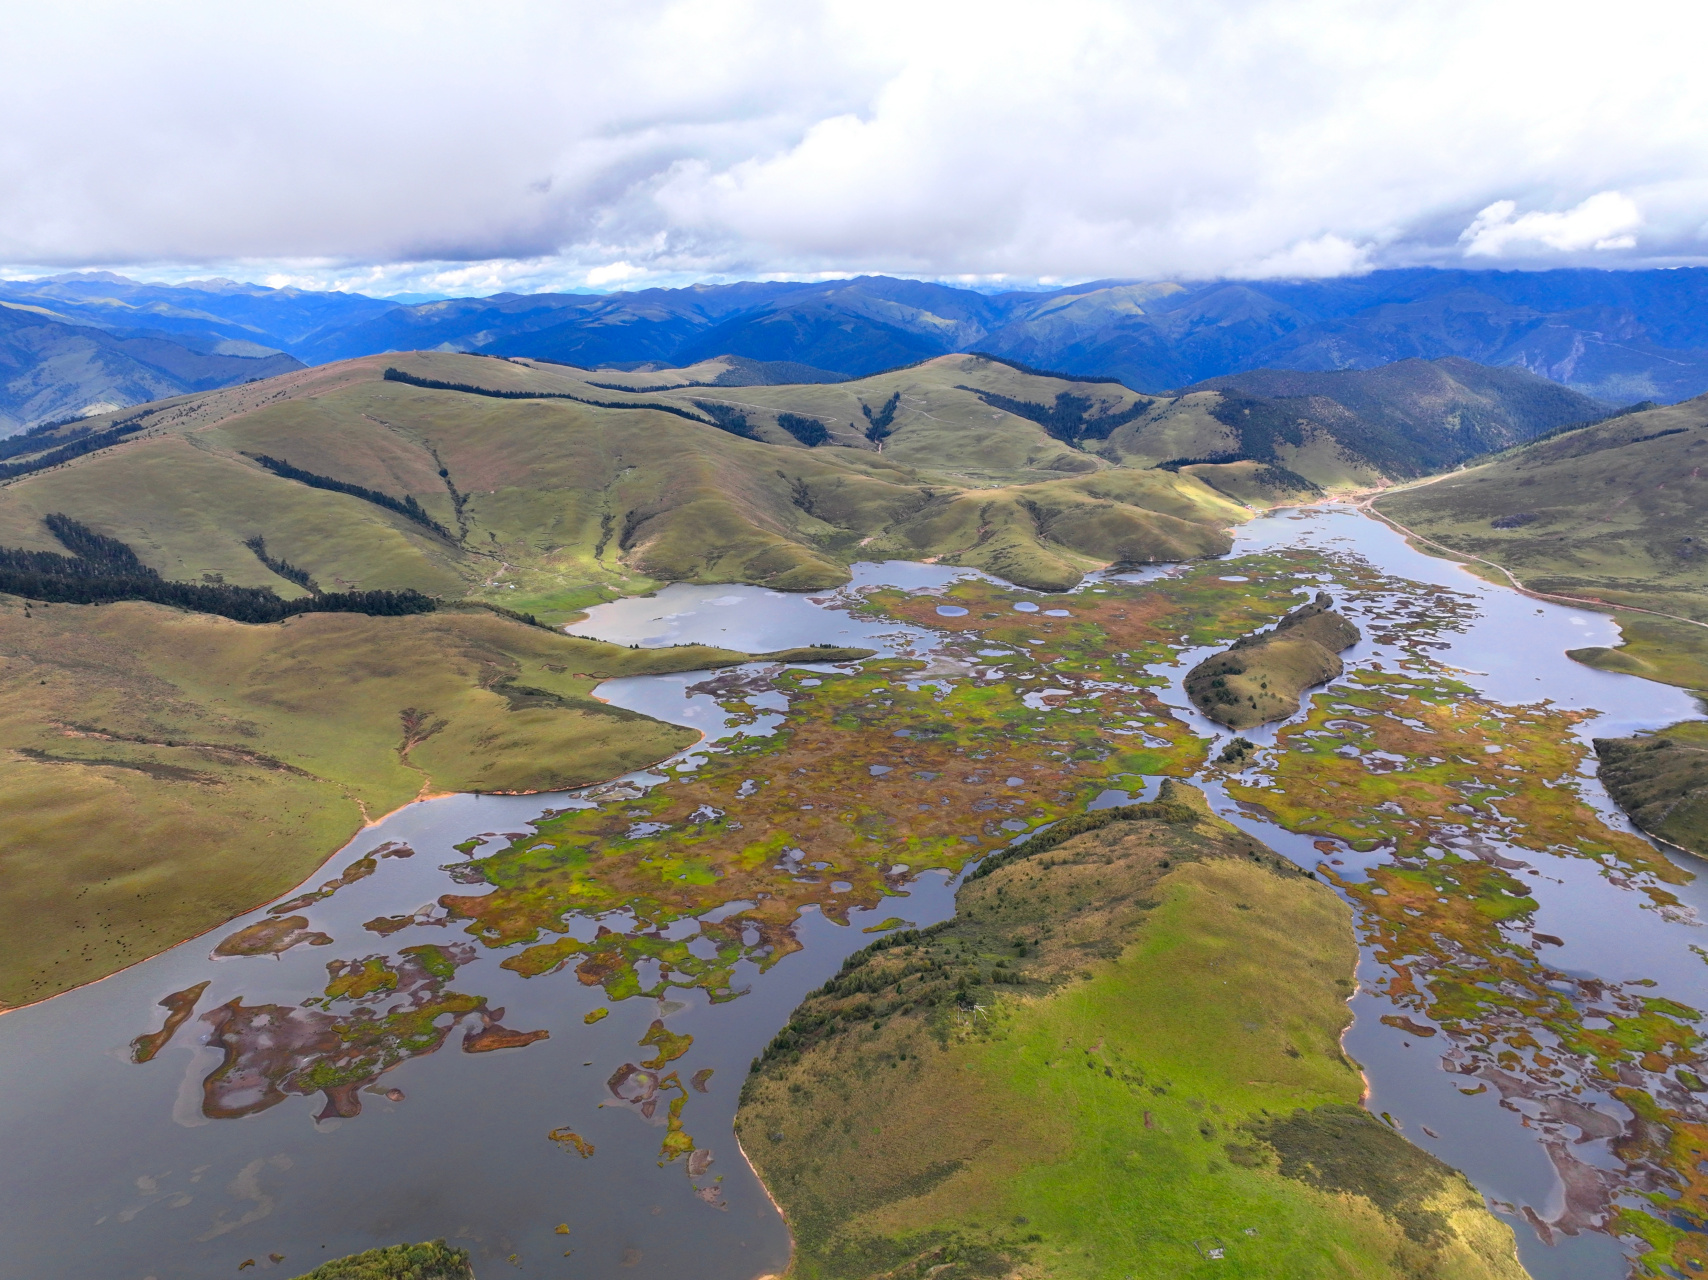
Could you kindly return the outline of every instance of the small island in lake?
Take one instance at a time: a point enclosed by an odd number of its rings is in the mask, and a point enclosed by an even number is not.
[[[1338,678],[1345,670],[1338,654],[1362,638],[1358,628],[1332,609],[1333,599],[1320,591],[1312,602],[1286,615],[1271,630],[1252,633],[1240,638],[1226,650],[1199,663],[1186,677],[1184,690],[1204,715],[1237,730],[1285,718],[1297,712],[1304,689]]]

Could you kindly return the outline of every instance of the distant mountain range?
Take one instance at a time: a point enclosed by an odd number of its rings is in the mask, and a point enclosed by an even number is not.
[[[173,338],[146,331],[108,329],[68,323],[49,314],[0,302],[0,437],[42,423],[99,413],[143,402],[265,378],[302,367],[300,360],[280,352],[194,333]]]
[[[592,368],[684,367],[720,356],[741,357],[757,383],[858,377],[951,352],[982,351],[1040,368],[1116,379],[1149,395],[1262,369],[1319,372],[1371,369],[1401,360],[1453,357],[1488,366],[1523,369],[1611,405],[1681,400],[1708,390],[1708,268],[1674,270],[1507,272],[1398,270],[1332,280],[1188,283],[1095,282],[1046,292],[989,293],[885,276],[810,283],[747,283],[599,294],[507,294],[404,305],[354,294],[270,288],[219,280],[164,287],[95,272],[0,284],[5,370],[0,393],[0,430],[17,428],[99,404],[125,404],[194,387],[188,381],[164,392],[177,365],[234,383],[295,366],[205,365],[166,348],[233,362],[289,357],[309,365],[388,351],[424,349],[524,356]],[[119,351],[90,334],[163,345]]]

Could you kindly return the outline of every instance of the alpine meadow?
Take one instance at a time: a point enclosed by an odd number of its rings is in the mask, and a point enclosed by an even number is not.
[[[0,1280],[665,1280],[1694,1280],[1708,1275],[1708,89],[1698,63],[1708,20],[1678,5],[1386,4],[1076,0],[1053,6],[674,0],[633,5],[70,4],[9,12],[0,260]]]

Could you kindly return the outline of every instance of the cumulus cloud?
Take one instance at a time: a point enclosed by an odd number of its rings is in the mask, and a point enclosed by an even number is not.
[[[1629,6],[1615,25],[1580,0],[1443,0],[1428,6],[1366,0],[1055,0],[1051,5],[937,0],[642,0],[602,7],[523,0],[497,7],[429,0],[246,6],[184,0],[87,2],[14,9],[0,107],[18,126],[0,138],[0,260],[11,274],[96,264],[168,279],[216,273],[377,292],[471,292],[873,272],[984,279],[1333,275],[1392,263],[1623,264],[1708,260],[1708,82],[1692,64],[1708,15],[1675,6]]]
[[[1634,233],[1644,222],[1636,204],[1620,192],[1601,192],[1564,212],[1532,211],[1516,217],[1517,205],[1513,200],[1498,201],[1481,210],[1460,237],[1466,257],[1501,257],[1514,250],[1548,249],[1567,253],[1589,249],[1599,251],[1631,249],[1637,244]]]

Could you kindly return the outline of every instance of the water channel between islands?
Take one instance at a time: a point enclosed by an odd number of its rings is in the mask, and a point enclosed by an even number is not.
[[[276,954],[209,955],[228,936],[275,941],[287,912],[260,910],[102,982],[0,1017],[0,1148],[7,1152],[0,1279],[95,1275],[121,1280],[229,1276],[244,1259],[285,1276],[374,1245],[443,1236],[471,1250],[484,1277],[512,1263],[536,1274],[616,1277],[638,1273],[747,1280],[787,1265],[788,1233],[732,1138],[731,1126],[745,1070],[803,996],[888,923],[931,924],[953,913],[954,869],[1038,826],[1040,809],[982,803],[932,817],[934,834],[854,872],[785,831],[749,830],[783,888],[763,902],[728,899],[691,849],[658,870],[676,893],[700,885],[699,913],[641,919],[608,893],[559,933],[505,934],[509,920],[448,918],[442,897],[485,892],[472,860],[516,849],[578,820],[630,814],[637,849],[653,834],[648,799],[724,766],[790,721],[791,704],[854,670],[754,668],[608,681],[598,697],[706,733],[705,742],[655,770],[569,795],[453,797],[414,804],[364,832],[303,886],[300,937]],[[1321,867],[1359,912],[1363,949],[1346,1050],[1366,1071],[1370,1109],[1468,1175],[1515,1227],[1524,1263],[1539,1280],[1623,1276],[1627,1257],[1611,1234],[1532,1227],[1571,1220],[1568,1181],[1622,1172],[1610,1136],[1543,1089],[1467,1073],[1475,1049],[1434,1027],[1379,955],[1395,934],[1371,913],[1392,842],[1281,826],[1290,810],[1264,803],[1278,734],[1300,733],[1311,704],[1290,722],[1245,732],[1259,749],[1243,769],[1202,765],[1194,777],[1217,811],[1307,868]],[[1594,711],[1561,731],[1581,741],[1660,727],[1699,714],[1683,691],[1574,664],[1565,649],[1618,641],[1607,617],[1527,599],[1411,549],[1386,525],[1342,509],[1321,508],[1262,517],[1240,530],[1218,582],[1256,584],[1283,553],[1318,557],[1288,576],[1287,591],[1329,590],[1366,638],[1346,654],[1347,680],[1384,678],[1423,659],[1503,716],[1545,702],[1548,714]],[[816,643],[863,646],[927,663],[891,684],[935,696],[961,682],[1029,681],[1025,706],[1099,713],[1101,690],[1023,668],[1024,643],[979,641],[955,589],[982,580],[1026,618],[1073,617],[1085,601],[1206,569],[1162,566],[1044,598],[946,567],[897,562],[859,566],[848,589],[809,597],[738,586],[681,587],[600,607],[570,631],[626,644],[704,643],[757,652]],[[1666,887],[1579,856],[1515,848],[1469,804],[1459,836],[1523,882],[1535,904],[1523,941],[1556,973],[1596,990],[1705,1007],[1708,887],[1682,854]],[[1230,736],[1191,709],[1180,678],[1230,637],[1133,668],[1159,702],[1122,732],[1157,749]],[[404,1005],[418,1021],[391,1023],[376,1052],[384,1074],[355,1081],[317,1063]],[[1075,794],[1078,808],[1154,794],[1156,776],[1131,772]],[[906,617],[871,607],[869,592],[885,587],[942,604]],[[162,997],[183,992],[186,1016],[150,1057],[135,1041],[163,1028]],[[1584,763],[1576,784],[1614,832],[1631,832]],[[1397,597],[1451,601],[1452,620],[1419,615],[1401,635]],[[1623,1125],[1629,1109],[1606,1093],[1579,1090],[1572,1099]],[[761,750],[739,796],[771,783]],[[705,809],[696,820],[729,824],[737,812]],[[891,765],[860,770],[876,791]],[[995,767],[991,795],[1019,781]]]

